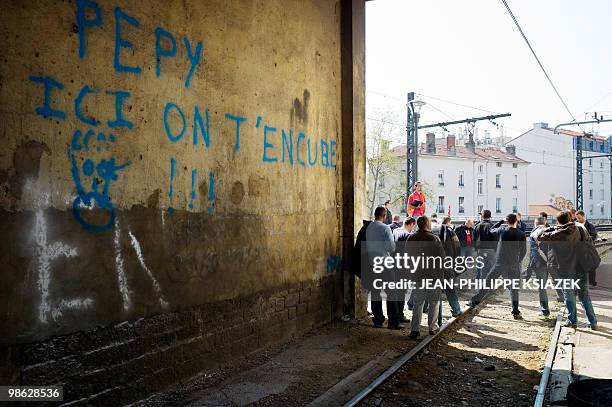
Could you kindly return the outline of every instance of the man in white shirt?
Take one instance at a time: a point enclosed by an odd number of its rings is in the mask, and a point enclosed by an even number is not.
[[[410,234],[412,234],[416,223],[415,218],[409,217],[404,220],[403,227],[394,229],[393,232],[394,241],[396,242],[406,240]]]

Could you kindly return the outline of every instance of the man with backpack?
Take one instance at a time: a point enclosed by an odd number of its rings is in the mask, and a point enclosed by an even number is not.
[[[583,228],[576,225],[573,220],[572,215],[569,211],[562,211],[557,214],[557,226],[549,229],[539,235],[538,239],[547,250],[547,266],[562,279],[578,279],[579,290],[564,289],[563,292],[568,313],[568,318],[564,325],[566,327],[577,328],[576,290],[579,299],[583,306],[588,320],[588,329],[597,330],[597,320],[588,291],[588,273],[599,266],[600,258],[593,244],[587,231]]]
[[[524,277],[527,281],[535,273],[536,279],[540,281],[547,281],[549,272],[547,265],[547,254],[539,247],[538,240],[539,235],[543,233],[547,228],[547,220],[544,216],[539,216],[534,223],[534,228],[528,238],[530,250],[530,256],[528,265]],[[548,300],[547,289],[542,286],[539,290],[539,296],[542,315],[547,319],[550,315]],[[564,300],[563,291],[557,288],[557,302],[562,303]],[[556,275],[551,274],[553,279],[558,278]]]

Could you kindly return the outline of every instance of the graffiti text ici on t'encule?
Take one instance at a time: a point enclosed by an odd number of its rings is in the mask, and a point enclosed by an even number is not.
[[[112,185],[120,179],[123,172],[133,167],[131,161],[121,161],[112,151],[123,132],[137,130],[132,107],[132,93],[125,89],[99,89],[94,86],[90,84],[81,84],[71,108],[80,127],[74,129],[67,153],[73,183],[77,194],[72,203],[73,216],[85,229],[94,232],[105,232],[112,229],[116,221],[115,202],[112,198]],[[151,45],[155,55],[155,78],[164,76],[164,64],[178,65],[178,49],[184,49],[184,87],[188,91],[201,72],[205,49],[202,41],[179,35],[161,27],[149,29],[142,27],[138,18],[117,6],[111,14],[93,0],[77,0],[75,8],[76,28],[78,32],[78,53],[81,60],[88,58],[88,38],[106,28],[114,29],[113,67],[116,75],[137,77],[144,69],[126,61],[138,53],[138,49],[129,39],[147,32],[152,35]],[[248,125],[260,137],[262,162],[273,164],[284,164],[297,169],[319,167],[335,170],[337,161],[336,140],[323,138],[314,139],[302,132],[278,128],[266,122],[264,114],[258,114],[248,117],[232,113],[222,115],[223,125],[235,135],[232,148],[239,152],[241,134]],[[163,121],[164,131],[163,137],[170,145],[193,144],[194,148],[209,149],[213,143],[208,109],[197,106],[181,106],[178,102],[167,99],[161,103],[164,107],[159,119]],[[66,120],[68,110],[57,104],[58,94],[67,91],[63,82],[52,76],[39,73],[30,75],[29,80],[41,89],[42,103],[34,109],[38,115],[55,120]],[[211,168],[192,168],[190,172],[192,189],[187,207],[193,211],[199,177],[205,177],[208,188],[205,206],[211,215],[215,207],[215,175]],[[168,159],[170,178],[167,183],[168,213],[173,213],[175,167],[180,164],[180,157],[173,153]],[[102,120],[87,111],[86,102],[92,99],[113,104],[113,115]],[[90,219],[82,212],[93,208],[101,209],[107,213],[103,221]],[[193,123],[187,123],[185,112],[193,113]]]

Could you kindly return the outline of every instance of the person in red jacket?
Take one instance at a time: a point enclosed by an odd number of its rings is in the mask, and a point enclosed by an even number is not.
[[[421,216],[425,215],[426,204],[425,206],[426,198],[424,192],[422,191],[422,187],[421,182],[417,181],[414,185],[414,190],[412,194],[411,193],[408,199],[407,210],[408,215],[416,219]]]

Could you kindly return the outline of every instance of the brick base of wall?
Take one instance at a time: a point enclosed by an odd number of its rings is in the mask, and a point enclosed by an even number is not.
[[[74,401],[76,405],[118,405],[142,399],[202,372],[214,371],[238,358],[269,345],[281,343],[331,321],[334,317],[332,307],[334,295],[333,275],[323,279],[260,293],[254,296],[206,304],[183,311],[163,314],[88,331],[50,338],[42,342],[14,346],[0,350],[4,366],[2,376],[13,384],[28,385],[64,385],[64,402]]]

